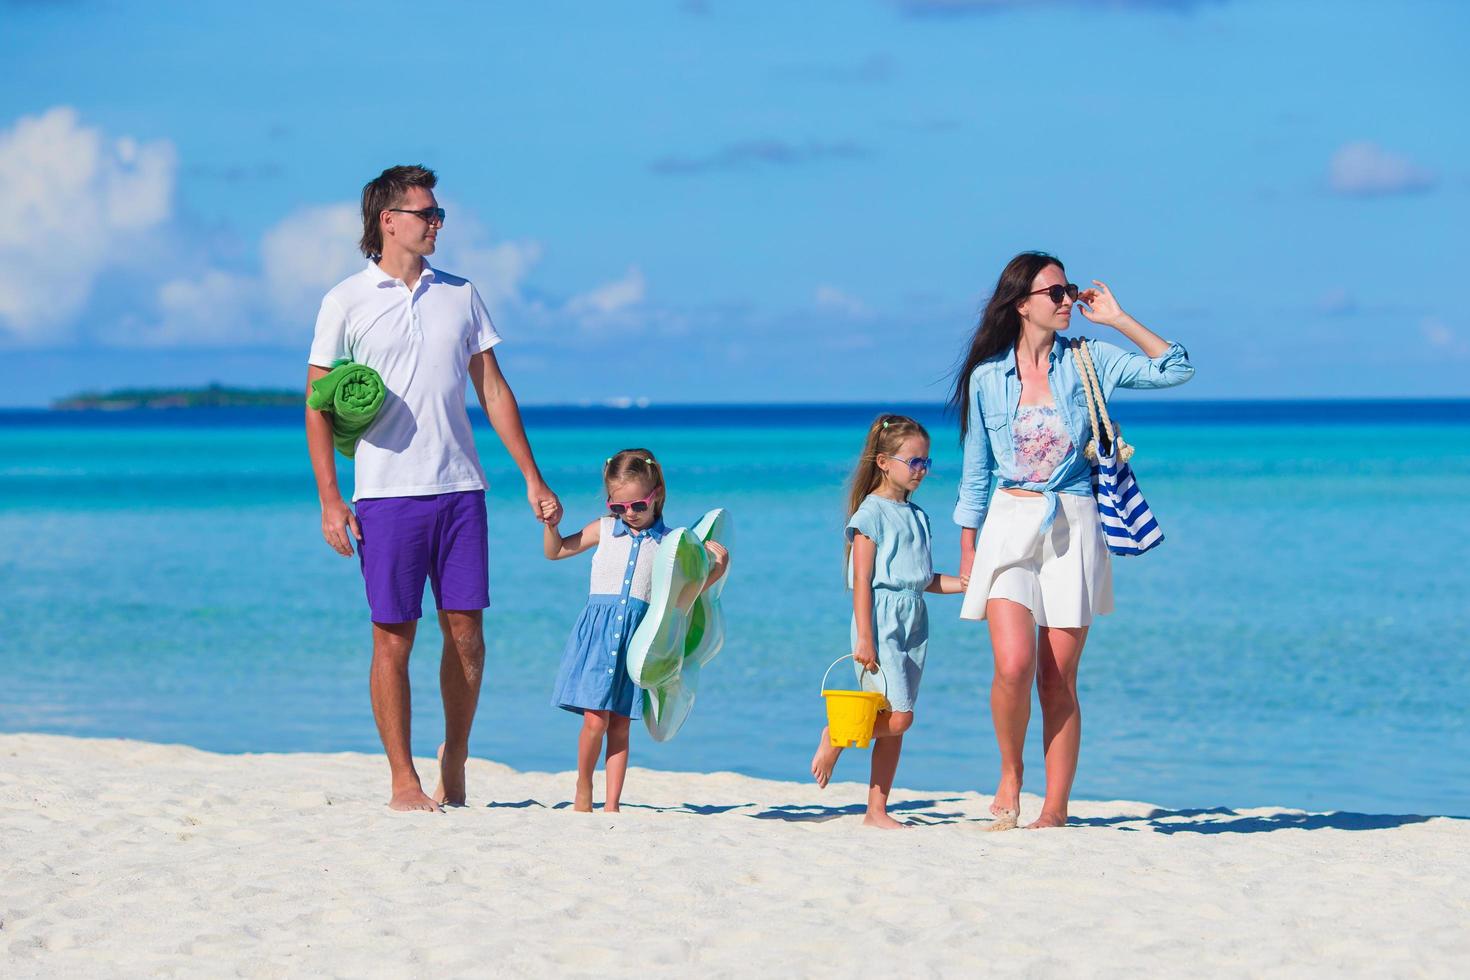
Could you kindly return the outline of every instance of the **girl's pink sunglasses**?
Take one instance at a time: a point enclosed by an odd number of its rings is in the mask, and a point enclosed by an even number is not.
[[[649,495],[642,499],[629,502],[615,502],[608,498],[607,505],[610,512],[615,515],[621,516],[626,512],[641,513],[649,509],[659,492],[655,488]]]

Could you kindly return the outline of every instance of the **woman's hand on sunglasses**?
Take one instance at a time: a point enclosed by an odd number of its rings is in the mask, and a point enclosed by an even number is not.
[[[1112,325],[1125,316],[1116,299],[1105,284],[1097,280],[1092,280],[1095,287],[1082,291],[1076,300],[1081,306],[1083,314],[1090,321],[1104,325]]]

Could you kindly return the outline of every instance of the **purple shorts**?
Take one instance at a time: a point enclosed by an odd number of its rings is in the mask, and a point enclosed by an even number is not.
[[[354,505],[362,534],[358,552],[373,622],[398,623],[421,619],[425,578],[431,583],[438,610],[479,610],[488,606],[488,547],[486,509],[483,490],[420,496],[361,499]]]

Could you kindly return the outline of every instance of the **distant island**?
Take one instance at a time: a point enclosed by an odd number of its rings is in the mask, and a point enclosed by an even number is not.
[[[304,404],[304,392],[285,389],[257,389],[235,388],[213,384],[202,388],[127,388],[101,392],[84,392],[54,401],[51,408],[64,411],[241,407],[292,406]]]

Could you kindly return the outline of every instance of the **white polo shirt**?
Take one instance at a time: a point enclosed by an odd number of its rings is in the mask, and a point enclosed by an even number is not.
[[[475,287],[467,280],[425,266],[413,291],[370,260],[365,269],[335,286],[322,300],[308,363],[328,369],[342,357],[371,367],[380,374],[387,390],[383,406],[356,449],[353,500],[485,489],[486,482],[476,451],[466,405],[467,366],[471,356],[494,347],[501,340]]]

